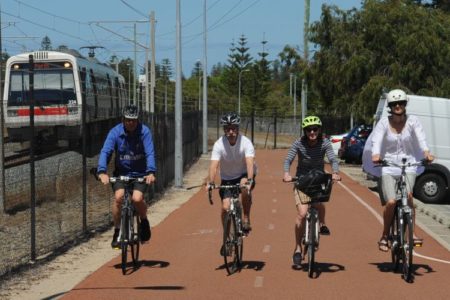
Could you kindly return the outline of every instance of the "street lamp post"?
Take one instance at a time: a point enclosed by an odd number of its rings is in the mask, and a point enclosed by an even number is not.
[[[130,81],[131,75],[131,69],[130,64],[127,64],[128,68],[128,102],[127,100],[128,104],[130,103],[131,91]]]
[[[199,87],[198,104],[198,109],[200,112],[201,108],[201,82],[202,76],[199,76],[199,83],[198,87]]]
[[[240,116],[241,108],[241,78],[242,72],[246,72],[250,70],[247,69],[244,69],[240,71],[238,77],[238,113]]]

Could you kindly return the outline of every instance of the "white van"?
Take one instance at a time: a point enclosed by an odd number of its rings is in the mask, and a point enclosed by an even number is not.
[[[449,132],[450,124],[450,99],[424,96],[408,95],[408,103],[406,109],[407,114],[418,117],[424,128],[427,142],[431,152],[436,158],[433,163],[427,166],[422,174],[417,177],[414,189],[414,196],[419,199],[428,203],[439,203],[448,200],[449,195],[450,175],[450,136]],[[388,109],[386,103],[386,93],[380,98],[375,116],[375,123],[384,117],[388,115]]]

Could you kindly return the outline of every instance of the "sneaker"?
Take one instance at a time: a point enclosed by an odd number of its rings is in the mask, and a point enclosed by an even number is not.
[[[224,245],[222,245],[220,249],[220,255],[223,256],[230,256],[230,255],[229,253],[225,253],[226,251]]]
[[[251,224],[250,226],[250,222],[244,222],[242,225],[242,229],[245,234],[248,234],[252,229]]]
[[[140,237],[142,242],[145,242],[150,240],[151,236],[151,232],[149,223],[148,219],[141,219],[140,226]]]
[[[330,235],[330,231],[328,227],[326,225],[322,225],[320,228],[319,234],[320,233],[322,235]]]
[[[302,257],[302,253],[300,252],[295,252],[293,255],[293,264],[296,265],[301,265]]]
[[[114,231],[113,238],[111,244],[111,246],[113,249],[120,248],[120,242],[118,241],[120,230],[121,229],[115,228]]]

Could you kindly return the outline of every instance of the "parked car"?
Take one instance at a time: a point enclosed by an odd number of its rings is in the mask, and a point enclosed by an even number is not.
[[[348,135],[348,132],[344,133],[335,135],[331,135],[329,138],[330,142],[331,141],[334,153],[335,153],[336,157],[338,157],[338,151],[341,146],[341,142],[344,137]]]
[[[365,143],[372,130],[374,126],[366,124],[356,125],[341,141],[341,146],[338,151],[338,156],[342,159],[347,163],[356,163],[360,164],[362,161],[362,156]]]

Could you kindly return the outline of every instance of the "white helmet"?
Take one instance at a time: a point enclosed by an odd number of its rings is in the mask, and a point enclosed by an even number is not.
[[[408,98],[406,94],[403,90],[399,89],[393,89],[395,90],[391,90],[387,95],[387,105],[389,106],[391,103],[403,101],[408,101]]]

